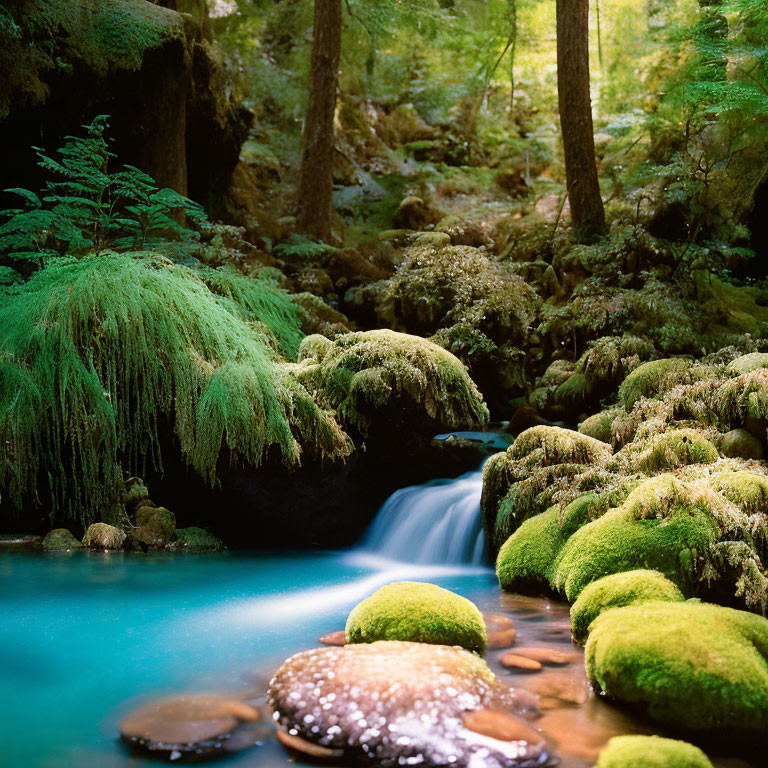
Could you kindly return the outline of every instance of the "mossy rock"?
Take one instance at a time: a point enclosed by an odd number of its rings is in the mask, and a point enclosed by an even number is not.
[[[682,358],[666,358],[642,364],[629,373],[619,387],[619,399],[627,411],[631,410],[635,402],[642,397],[649,397],[660,394],[666,389],[666,381],[674,378],[674,374],[681,372],[690,367],[690,361]]]
[[[753,435],[745,429],[741,428],[737,428],[729,431],[720,439],[720,452],[726,457],[732,458],[753,459],[761,459],[763,455],[762,443]]]
[[[126,480],[123,499],[125,506],[129,509],[134,509],[140,506],[141,503],[149,498],[149,493],[147,488],[142,479],[138,477],[132,477]]]
[[[629,735],[610,738],[607,746],[600,753],[596,768],[713,768],[712,764],[703,751],[693,745],[683,741],[665,738],[653,735]]]
[[[137,511],[137,521],[138,527],[130,533],[129,537],[134,548],[150,550],[164,549],[176,538],[176,523],[174,514],[165,508],[140,507]]]
[[[622,410],[618,408],[609,408],[588,417],[578,425],[578,431],[583,434],[608,444],[612,443],[612,425],[615,418]]]
[[[593,582],[585,587],[570,610],[572,634],[576,641],[582,642],[586,640],[590,624],[604,611],[613,608],[654,601],[681,602],[684,598],[678,587],[657,571],[639,569],[606,576]]]
[[[50,551],[67,551],[82,548],[81,542],[76,539],[68,529],[60,528],[51,531],[45,536],[42,542],[42,549]]]
[[[642,568],[657,570],[690,593],[694,589],[697,558],[720,539],[720,527],[718,523],[726,503],[709,489],[686,484],[669,475],[662,475],[646,481],[632,491],[624,503],[575,532],[563,546],[554,571],[554,586],[572,602],[577,598],[586,585],[607,575]]]
[[[173,549],[193,553],[221,551],[225,548],[222,541],[212,534],[198,527],[191,527],[176,530],[177,538],[173,545]]]
[[[124,531],[113,526],[103,523],[95,523],[88,527],[82,541],[83,546],[90,549],[111,550],[121,550],[125,544],[126,535]]]
[[[374,433],[391,432],[393,420],[411,428],[431,432],[436,428],[452,429],[485,424],[488,419],[488,410],[479,391],[461,361],[443,348],[425,339],[388,330],[347,333],[336,338],[331,345],[314,336],[305,339],[299,351],[300,364],[296,372],[299,381],[327,408],[335,410],[343,424],[364,437]]]
[[[549,586],[557,557],[568,538],[588,521],[598,502],[597,495],[589,493],[577,498],[563,510],[556,506],[523,522],[516,532],[508,538],[499,551],[496,563],[496,572],[501,588],[508,591],[534,586]]]
[[[699,730],[722,729],[765,733],[768,722],[768,620],[755,614],[719,606],[690,601],[683,603],[650,603],[607,610],[593,622],[586,647],[586,670],[591,683],[610,698],[642,706],[651,716],[667,725]]]
[[[728,365],[726,370],[729,375],[736,376],[756,370],[761,368],[768,369],[768,353],[753,352],[736,358]]]
[[[553,400],[555,405],[564,407],[573,406],[581,407],[591,393],[592,388],[592,384],[586,374],[579,372],[575,372],[564,381],[557,389],[554,394]]]
[[[416,582],[399,582],[383,587],[357,605],[349,615],[345,628],[347,643],[370,643],[382,640],[397,640],[463,647],[468,650],[483,653],[486,646],[486,628],[482,615],[475,605],[468,600],[447,590],[432,584]]]
[[[709,483],[714,490],[720,493],[729,501],[737,506],[745,513],[749,515],[768,510],[768,476],[742,470],[733,472],[725,472],[714,475],[710,478]]]
[[[586,464],[608,459],[612,453],[611,447],[607,444],[581,433],[554,426],[540,425],[531,428],[520,434],[508,451],[514,459],[527,457],[538,450],[541,459],[539,463],[543,466],[566,463]]]
[[[670,470],[682,465],[697,464],[709,464],[715,462],[719,457],[717,449],[704,435],[693,429],[676,429],[651,437],[649,447],[638,456],[638,464],[641,470],[647,474],[653,474]]]

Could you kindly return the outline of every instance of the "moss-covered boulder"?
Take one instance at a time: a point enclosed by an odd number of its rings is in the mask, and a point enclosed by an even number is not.
[[[343,334],[327,345],[316,336],[307,337],[300,346],[297,378],[323,405],[336,411],[345,428],[363,437],[392,434],[392,423],[397,423],[399,432],[406,429],[431,436],[439,429],[454,429],[486,424],[488,412],[481,395],[464,366],[454,355],[428,340],[387,330]]]
[[[586,585],[604,576],[640,568],[649,568],[659,571],[689,593],[694,587],[698,556],[719,541],[721,532],[719,519],[729,513],[724,509],[725,502],[708,488],[683,483],[670,475],[663,475],[646,481],[629,494],[625,502],[577,531],[563,546],[554,571],[554,586],[571,601],[575,600]]]
[[[678,375],[690,367],[690,361],[682,358],[666,358],[642,364],[629,373],[619,387],[619,399],[626,409],[630,410],[636,401],[640,398],[659,394],[674,385]]]
[[[731,458],[754,459],[761,459],[763,456],[763,450],[761,441],[744,428],[737,428],[726,433],[721,439],[719,448],[723,456]]]
[[[357,605],[349,615],[345,628],[347,643],[370,643],[382,640],[397,640],[463,647],[480,653],[484,652],[486,645],[486,628],[482,615],[475,605],[465,598],[432,584],[416,582],[399,582],[383,587]]]
[[[727,366],[727,373],[733,376],[736,376],[756,370],[761,368],[768,369],[768,353],[755,352],[743,355],[736,358]]]
[[[126,535],[124,531],[113,526],[103,523],[95,523],[88,527],[82,541],[83,546],[90,549],[107,550],[122,550],[126,539]]]
[[[710,477],[709,482],[710,486],[745,513],[751,515],[768,510],[768,476],[745,470],[718,473]]]
[[[42,542],[42,549],[50,551],[67,551],[82,548],[81,542],[76,539],[68,529],[60,528],[51,531],[45,536]]]
[[[210,552],[220,551],[224,549],[224,545],[222,541],[212,534],[198,527],[193,527],[195,526],[176,530],[177,536],[176,540],[172,545],[174,549],[191,553]]]
[[[653,474],[670,470],[682,465],[695,464],[709,464],[715,462],[719,457],[717,449],[712,442],[697,430],[685,428],[671,430],[651,437],[648,441],[649,445],[639,454],[637,461],[639,468],[647,474]]]
[[[685,603],[650,603],[607,610],[593,622],[586,647],[586,668],[590,680],[597,689],[612,698],[641,706],[654,718],[666,724],[699,730],[725,729],[764,733],[768,725],[768,620],[752,613],[690,601]]]
[[[641,603],[658,601],[681,602],[684,598],[678,587],[657,571],[639,569],[610,575],[597,580],[586,586],[572,606],[570,612],[573,638],[579,642],[585,642],[590,624],[604,611],[613,608]]]
[[[611,738],[607,745],[600,753],[596,768],[713,768],[712,764],[703,751],[697,747],[686,742],[657,736],[630,735]]]
[[[133,548],[145,550],[155,550],[164,549],[176,538],[176,523],[174,514],[164,507],[139,507],[136,515],[138,527],[130,532],[128,537]]]
[[[608,444],[612,444],[612,425],[615,418],[623,409],[617,408],[609,408],[586,418],[578,426],[578,431],[583,434]]]
[[[554,567],[561,549],[572,534],[588,521],[597,504],[597,497],[593,494],[586,494],[577,498],[563,510],[556,506],[525,521],[503,545],[497,555],[496,572],[501,588],[508,591],[520,590],[533,586],[538,587],[551,585]]]
[[[574,488],[573,479],[591,467],[606,462],[613,453],[610,446],[587,435],[555,426],[539,425],[523,431],[506,452],[494,455],[484,466],[481,507],[486,535],[493,549],[498,549],[517,529],[525,520],[547,510],[556,500],[556,496],[568,487]],[[570,500],[579,494],[578,490],[570,494]]]
[[[132,477],[125,481],[125,488],[123,496],[123,503],[127,509],[132,510],[138,507],[149,498],[149,491],[141,478],[137,477]]]

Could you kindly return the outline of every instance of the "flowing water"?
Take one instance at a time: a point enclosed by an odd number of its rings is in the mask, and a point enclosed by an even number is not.
[[[485,659],[507,684],[528,688],[542,697],[542,717],[536,721],[564,768],[589,768],[610,735],[658,731],[658,727],[596,698],[586,685],[582,650],[571,645],[567,606],[547,599],[501,594],[490,567],[485,563],[478,519],[481,476],[475,471],[452,481],[439,481],[397,492],[382,508],[361,549],[351,552],[235,552],[211,555],[149,555],[81,552],[49,554],[0,548],[0,766],[7,768],[132,768],[147,762],[129,754],[116,738],[119,719],[136,706],[160,696],[191,691],[263,692],[272,670],[288,655],[316,645],[316,637],[343,627],[349,608],[380,586],[403,579],[431,581],[473,599],[482,610],[510,615],[517,627],[517,644],[566,650],[570,663],[534,674],[509,672],[500,666],[501,649],[489,650]],[[217,762],[225,766],[289,766],[289,757],[266,731],[263,745]],[[719,759],[717,768],[757,768],[764,762]]]

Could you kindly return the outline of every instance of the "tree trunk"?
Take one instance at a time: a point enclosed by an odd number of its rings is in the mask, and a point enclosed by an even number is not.
[[[316,240],[329,241],[331,237],[334,139],[334,118],[341,46],[342,7],[341,0],[315,0],[311,65],[310,97],[304,125],[303,144],[298,197],[298,228],[304,234]]]
[[[567,189],[570,205],[574,241],[582,243],[592,242],[606,231],[605,217],[599,186],[595,156],[590,91],[588,32],[588,0],[556,0],[557,34],[558,92],[560,119],[565,158]]]
[[[507,15],[510,26],[509,65],[510,98],[509,109],[509,121],[511,126],[515,127],[515,62],[517,35],[517,0],[508,0]]]

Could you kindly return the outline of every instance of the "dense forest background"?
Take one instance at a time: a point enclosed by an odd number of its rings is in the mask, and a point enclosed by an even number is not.
[[[641,363],[678,356],[699,359],[720,350],[719,363],[763,349],[768,310],[765,280],[768,71],[765,54],[768,20],[759,0],[600,0],[573,4],[543,0],[304,1],[100,0],[5,2],[0,9],[0,154],[4,183],[0,252],[3,285],[0,426],[6,448],[0,475],[6,520],[78,520],[81,526],[124,508],[124,478],[140,475],[189,510],[190,521],[210,521],[210,503],[233,509],[245,498],[269,523],[276,542],[292,540],[296,511],[323,486],[321,524],[308,525],[306,541],[358,534],[382,498],[398,484],[477,460],[474,452],[423,452],[438,430],[504,420],[512,434],[541,423],[575,426],[593,415],[595,436],[621,447],[632,436],[609,415],[619,382]],[[723,431],[745,425],[726,409],[700,420]],[[336,509],[340,493],[368,511],[351,521]],[[223,529],[243,526],[234,511],[220,515]]]

